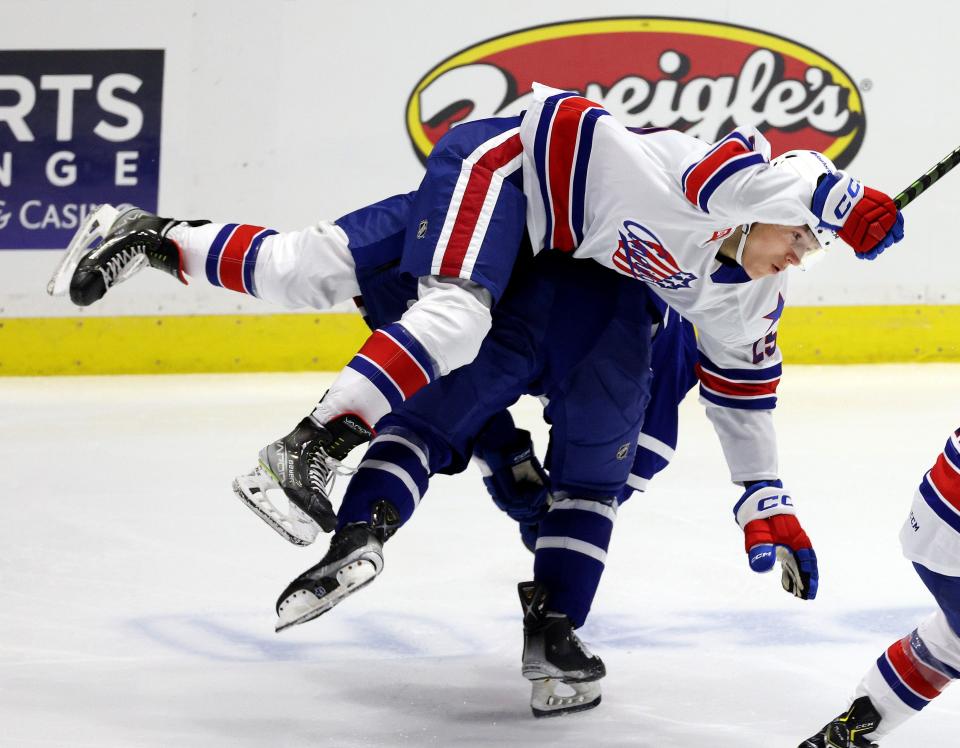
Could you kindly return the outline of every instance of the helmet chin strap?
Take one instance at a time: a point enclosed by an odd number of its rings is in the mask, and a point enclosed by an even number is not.
[[[744,224],[742,227],[742,232],[735,255],[735,261],[742,266],[742,259],[746,241],[752,227],[752,224]]]

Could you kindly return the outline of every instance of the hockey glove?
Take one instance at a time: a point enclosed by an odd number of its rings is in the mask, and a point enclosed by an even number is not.
[[[479,440],[474,449],[474,457],[480,466],[484,483],[495,504],[510,517],[521,524],[536,524],[547,510],[549,502],[549,493],[547,487],[548,478],[534,451],[529,431],[514,428],[507,443],[492,444],[490,439]]]
[[[888,195],[866,186],[842,171],[828,173],[821,178],[813,196],[811,209],[820,220],[820,226],[834,230],[842,240],[852,247],[858,259],[873,260],[888,247],[902,239],[904,235],[904,223],[902,214]]]
[[[757,573],[770,572],[779,558],[782,569],[782,584],[785,590],[799,598],[812,600],[816,597],[819,577],[816,554],[807,535],[795,515],[792,497],[783,489],[781,480],[757,482],[749,487],[734,507],[735,518],[745,535],[745,547],[751,569]]]

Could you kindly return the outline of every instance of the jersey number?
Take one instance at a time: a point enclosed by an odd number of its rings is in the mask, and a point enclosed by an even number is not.
[[[753,347],[753,363],[756,364],[763,362],[764,358],[773,356],[776,350],[777,331],[774,331],[764,337],[754,342]]]

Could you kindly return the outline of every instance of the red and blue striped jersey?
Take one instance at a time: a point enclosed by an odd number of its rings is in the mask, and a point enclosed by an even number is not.
[[[960,428],[950,436],[932,468],[925,473],[915,493],[910,514],[901,531],[900,537],[905,557],[937,573],[952,576],[960,576]]]

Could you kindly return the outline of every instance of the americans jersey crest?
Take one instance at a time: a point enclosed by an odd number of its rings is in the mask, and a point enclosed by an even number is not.
[[[612,257],[613,266],[619,271],[667,290],[687,288],[698,278],[692,273],[683,271],[673,256],[654,233],[635,221],[627,220],[620,229],[618,246]]]

